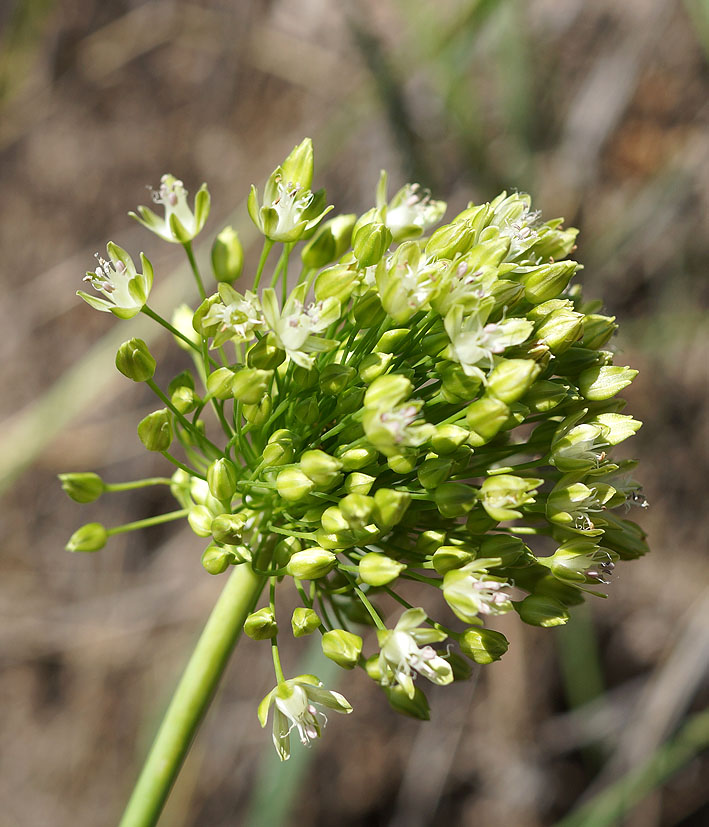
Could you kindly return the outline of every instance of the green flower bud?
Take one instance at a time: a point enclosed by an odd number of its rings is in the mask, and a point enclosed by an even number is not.
[[[194,390],[186,386],[182,386],[175,389],[171,396],[171,403],[179,412],[184,415],[194,410],[199,403],[199,399]]]
[[[186,303],[177,306],[173,312],[171,320],[172,326],[190,341],[199,346],[201,337],[198,335],[193,326],[193,319],[194,315],[193,311]],[[191,351],[191,346],[181,338],[173,335],[173,340],[182,350]]]
[[[302,470],[313,483],[320,489],[325,489],[333,484],[339,477],[339,473],[342,468],[342,464],[340,460],[318,449],[305,451],[300,458],[300,466]]]
[[[402,344],[410,334],[409,328],[395,328],[384,332],[373,349],[375,353],[381,352],[387,354],[394,354],[398,352]]]
[[[212,533],[212,524],[214,519],[214,515],[206,505],[196,505],[191,508],[187,516],[188,522],[194,533],[201,537],[209,537]]]
[[[359,493],[351,493],[340,499],[339,508],[349,526],[353,528],[360,528],[371,523],[375,510],[375,498]]]
[[[383,554],[371,552],[364,555],[360,560],[358,566],[360,579],[366,584],[377,587],[386,585],[397,579],[400,573],[406,569],[405,565],[398,562]]]
[[[555,598],[539,595],[530,595],[522,601],[513,605],[523,622],[532,625],[546,627],[552,627],[566,624],[569,619],[569,613],[565,606]]]
[[[306,425],[311,425],[318,421],[320,413],[317,403],[314,399],[310,398],[311,399],[300,400],[295,406],[294,411],[296,419],[300,422]]]
[[[426,721],[430,720],[430,709],[425,695],[419,687],[415,687],[413,698],[410,698],[406,690],[398,684],[390,687],[386,685],[383,689],[390,705],[396,712],[418,720]]]
[[[343,306],[348,301],[357,284],[355,273],[351,265],[340,264],[326,269],[319,273],[314,283],[314,293],[317,301],[323,301],[329,298],[336,298]]]
[[[258,404],[251,405],[245,404],[242,408],[242,412],[246,421],[255,425],[260,425],[267,421],[271,413],[272,407],[272,398],[268,395],[262,398]]]
[[[469,405],[466,414],[466,422],[472,434],[468,442],[476,447],[486,444],[499,432],[508,419],[510,411],[508,407],[503,401],[491,396],[485,396]]]
[[[216,575],[223,573],[233,561],[233,556],[227,549],[211,543],[205,550],[202,555],[201,560],[202,565],[209,574]]]
[[[368,494],[376,478],[368,474],[361,474],[356,471],[347,475],[342,486],[348,494]]]
[[[230,501],[236,491],[238,477],[236,468],[232,462],[223,457],[212,462],[207,471],[207,479],[210,492],[217,499],[221,501]]]
[[[377,222],[361,226],[355,230],[352,240],[352,246],[354,254],[360,266],[364,268],[375,265],[381,260],[392,242],[392,233],[384,224]]]
[[[410,473],[416,468],[417,462],[417,452],[414,450],[408,450],[404,449],[399,452],[393,453],[387,456],[387,465],[396,473],[400,475],[405,475]]]
[[[559,296],[566,287],[579,266],[577,262],[571,261],[562,261],[549,264],[541,265],[521,278],[525,291],[525,297],[530,304],[536,305]]]
[[[494,301],[493,310],[497,311],[504,308],[508,310],[512,308],[522,296],[524,291],[524,285],[507,279],[497,279],[490,287],[489,295]]]
[[[439,486],[434,493],[434,500],[439,511],[443,516],[448,518],[461,516],[469,512],[473,507],[477,498],[477,490],[463,483],[453,482],[448,482]]]
[[[293,612],[291,621],[291,625],[294,637],[298,638],[312,634],[315,631],[320,627],[321,621],[318,615],[313,609],[302,607],[297,607]]]
[[[142,443],[148,450],[161,452],[168,450],[172,441],[172,428],[168,410],[162,409],[149,414],[138,425],[138,435]]]
[[[375,379],[366,391],[364,401],[364,407],[383,410],[389,410],[408,398],[413,388],[411,381],[405,376],[398,374],[390,374]]]
[[[408,493],[386,488],[380,488],[375,492],[374,497],[375,504],[374,517],[375,523],[382,529],[391,529],[401,521],[410,503],[411,498]]]
[[[536,362],[525,359],[504,359],[498,363],[488,376],[488,392],[508,405],[520,399],[530,388],[540,372],[540,367]]]
[[[481,664],[488,664],[501,659],[508,649],[509,643],[503,634],[493,630],[480,627],[475,627],[467,630],[460,638],[459,643],[461,651],[476,663]]]
[[[74,532],[65,547],[66,551],[77,552],[94,552],[103,548],[106,544],[108,537],[107,531],[102,524],[94,522],[94,523],[85,524]]]
[[[452,402],[457,402],[473,399],[481,385],[481,379],[477,376],[467,376],[459,364],[452,362],[443,362],[441,366],[437,366],[436,370],[442,381],[442,390],[446,396],[446,400]]]
[[[286,468],[279,472],[276,482],[278,492],[282,498],[290,502],[296,502],[304,498],[313,490],[315,486],[312,480],[302,471],[296,468]]]
[[[243,270],[244,256],[243,247],[237,233],[231,226],[226,226],[216,237],[211,250],[212,267],[216,281],[232,283],[239,278]]]
[[[626,560],[635,559],[644,555],[650,551],[646,541],[646,533],[633,521],[615,518],[611,515],[607,515],[603,538],[603,545],[617,553],[621,559]]]
[[[556,355],[564,352],[582,336],[584,327],[584,315],[570,310],[562,309],[549,314],[536,331],[535,338],[546,345]]]
[[[360,364],[358,372],[360,377],[365,383],[370,384],[385,373],[393,358],[392,353],[386,353],[374,352],[365,357]]]
[[[432,559],[433,565],[436,572],[442,575],[451,570],[460,568],[473,560],[475,555],[461,546],[452,546],[442,545],[434,553]]]
[[[64,473],[58,475],[62,488],[70,498],[79,503],[88,503],[93,502],[98,499],[105,490],[105,485],[100,476],[92,472],[76,472],[74,473]]]
[[[480,558],[493,558],[501,560],[499,565],[503,567],[518,566],[525,561],[519,559],[526,555],[533,563],[535,559],[529,550],[519,538],[509,535],[501,534],[487,535],[481,542],[479,553]]]
[[[427,555],[431,555],[446,542],[446,536],[444,531],[428,530],[421,533],[417,540],[415,550],[420,553]]]
[[[285,351],[278,347],[276,338],[273,332],[270,331],[249,349],[247,353],[247,363],[250,368],[256,368],[265,371],[269,371],[274,370],[284,362],[286,356]]]
[[[421,485],[427,489],[434,489],[447,480],[451,474],[452,466],[451,460],[441,457],[432,457],[425,460],[419,467],[417,473],[417,477]]]
[[[534,478],[524,478],[506,474],[500,474],[487,478],[483,483],[480,490],[480,499],[486,511],[494,520],[499,521],[511,520],[520,518],[523,514],[517,508],[528,503],[533,503],[537,487],[542,484],[545,480]]]
[[[473,535],[484,535],[492,528],[497,525],[497,521],[490,517],[482,507],[475,507],[468,516],[466,522],[466,530]]]
[[[263,370],[255,368],[243,368],[235,374],[232,385],[232,393],[234,398],[248,405],[257,405],[266,394],[272,380],[273,372],[269,370]]]
[[[266,445],[263,451],[262,458],[264,462],[267,466],[278,466],[287,464],[292,461],[294,454],[294,450],[291,444],[281,443],[271,443]]]
[[[325,655],[344,669],[353,669],[357,664],[361,654],[363,642],[359,635],[340,629],[335,629],[325,633],[322,638],[322,650]]]
[[[619,326],[615,322],[615,317],[611,317],[595,314],[589,314],[584,317],[583,324],[583,334],[582,343],[583,347],[595,350],[602,348],[610,339]]]
[[[281,165],[281,172],[284,180],[292,183],[305,190],[309,190],[312,184],[314,164],[312,140],[306,137],[298,146],[297,144]]]
[[[338,453],[338,459],[341,461],[343,470],[348,471],[354,471],[366,467],[375,461],[378,455],[376,449],[369,447],[364,447],[350,448]]]
[[[456,254],[464,254],[471,247],[473,240],[473,229],[469,221],[455,221],[437,229],[431,236],[425,247],[425,255],[441,259],[453,259]]]
[[[296,537],[288,536],[280,540],[276,545],[273,551],[273,559],[274,565],[278,568],[284,568],[287,564],[294,553],[298,551],[302,550],[302,544]]]
[[[250,614],[244,623],[244,631],[246,635],[255,640],[262,640],[275,638],[278,632],[278,628],[275,616],[271,607],[265,607]]]
[[[632,382],[638,371],[631,368],[611,365],[590,368],[582,372],[579,377],[579,389],[585,398],[592,401],[602,401],[611,398]]]
[[[470,435],[469,431],[458,426],[450,424],[442,424],[435,427],[433,435],[430,440],[433,451],[440,455],[446,455],[451,454],[465,442],[466,442]]]
[[[211,373],[207,378],[206,385],[209,396],[220,400],[224,400],[232,397],[232,388],[234,380],[234,373],[230,368],[222,367]]]
[[[202,323],[213,305],[220,302],[220,296],[218,292],[203,300],[192,316],[192,326],[195,332],[204,337],[212,336],[216,331],[216,325],[209,324],[206,326]]]
[[[554,361],[554,372],[559,376],[572,378],[576,377],[583,371],[604,363],[604,357],[603,352],[588,349],[584,347],[573,346]]]
[[[349,530],[349,525],[347,521],[340,510],[337,506],[331,506],[324,511],[321,518],[322,527],[325,532],[332,533],[337,533]]]
[[[354,368],[349,366],[332,363],[324,368],[321,372],[319,382],[321,391],[325,394],[336,396],[342,393],[347,386],[357,374]]]
[[[535,412],[544,413],[556,407],[568,397],[568,387],[562,384],[557,381],[537,380],[532,386],[523,398],[523,402],[530,410]]]
[[[243,513],[231,514],[225,513],[219,515],[213,519],[210,525],[210,531],[215,540],[220,543],[231,545],[235,545],[241,542],[243,529],[246,522],[246,517]]]
[[[308,548],[294,553],[286,566],[287,573],[298,579],[314,580],[323,577],[331,571],[336,566],[336,557],[334,553],[319,547]]]
[[[311,241],[301,250],[301,258],[305,266],[310,269],[319,269],[341,257],[349,247],[356,218],[354,214],[347,215],[340,215],[323,223],[317,230]]]
[[[138,338],[132,338],[121,345],[117,352],[115,362],[117,369],[126,377],[136,382],[144,382],[153,378],[156,366],[156,362],[144,341]]]

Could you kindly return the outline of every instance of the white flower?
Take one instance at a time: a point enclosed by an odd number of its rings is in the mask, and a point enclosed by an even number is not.
[[[113,242],[107,244],[108,261],[96,254],[98,264],[95,271],[87,273],[84,280],[106,298],[101,298],[88,294],[83,291],[77,291],[77,295],[96,309],[106,312],[111,312],[120,318],[129,319],[136,315],[146,303],[153,281],[153,267],[143,253],[140,254],[143,273],[137,273],[134,263],[128,253]]]
[[[484,374],[480,366],[482,362],[490,369],[493,364],[493,355],[502,354],[507,347],[523,343],[533,331],[533,324],[526,319],[514,318],[499,322],[485,324],[494,303],[492,300],[483,300],[475,311],[464,317],[464,308],[459,305],[454,306],[447,314],[444,321],[445,328],[451,342],[447,354],[450,359],[460,363],[466,375],[484,379]]]
[[[398,242],[416,237],[421,235],[440,220],[445,212],[447,206],[445,202],[432,200],[428,190],[424,190],[416,183],[409,183],[399,190],[389,203],[385,215],[385,223],[392,233],[394,241]]]
[[[339,693],[321,688],[323,684],[313,675],[302,675],[277,685],[263,700],[258,707],[258,717],[262,727],[266,725],[269,709],[274,706],[273,729],[273,742],[281,760],[287,760],[290,756],[290,732],[295,728],[302,744],[308,747],[313,739],[320,737],[321,731],[327,721],[327,717],[316,708],[316,704],[332,709],[339,713],[348,714],[353,710],[348,701]]]
[[[553,575],[563,581],[575,583],[584,582],[588,579],[605,584],[609,583],[615,566],[615,561],[618,557],[617,553],[598,547],[592,540],[582,539],[573,539],[563,543],[550,558],[539,558],[540,562],[549,567]]]
[[[450,663],[438,655],[430,645],[418,646],[443,641],[447,637],[444,632],[431,628],[418,628],[428,617],[422,608],[407,609],[402,615],[393,630],[379,630],[377,634],[380,650],[378,665],[382,675],[381,682],[383,686],[392,686],[397,682],[411,699],[415,693],[413,672],[417,672],[435,684],[446,685],[453,681],[453,675]]]
[[[442,588],[444,597],[457,616],[467,622],[473,622],[477,614],[501,614],[512,610],[511,596],[503,589],[510,584],[488,575],[487,569],[500,564],[500,558],[483,558],[471,562],[460,568],[449,571],[445,574]]]
[[[609,485],[601,483],[589,486],[581,482],[569,482],[573,475],[568,475],[561,479],[550,493],[547,502],[546,512],[549,520],[575,532],[591,536],[601,535],[604,531],[596,525],[603,523],[600,519],[590,517],[603,511],[606,503],[615,495],[616,489]]]
[[[312,215],[320,202],[319,194],[324,198],[324,193],[314,194],[297,183],[285,179],[282,168],[278,167],[270,176],[265,186],[263,206],[259,205],[259,198],[257,189],[252,185],[247,204],[249,215],[260,231],[273,242],[291,243],[300,239],[305,232],[314,228],[333,207],[327,207],[316,215]]]
[[[396,323],[401,324],[408,320],[427,303],[435,288],[439,277],[447,265],[441,261],[434,261],[432,257],[425,256],[416,242],[410,241],[402,244],[393,256],[381,261],[375,271],[375,277],[383,307]]]
[[[307,353],[328,351],[335,345],[335,341],[311,335],[324,331],[340,318],[340,305],[338,300],[332,297],[305,307],[303,303],[307,286],[302,284],[293,289],[281,312],[275,292],[272,288],[264,289],[262,297],[263,314],[269,327],[275,335],[278,344],[296,364],[308,369],[313,365],[314,358]]]
[[[563,472],[597,468],[607,455],[604,449],[609,447],[607,439],[608,428],[600,424],[583,423],[575,426],[566,431],[558,440],[554,440],[552,444],[552,463]]]
[[[257,295],[248,290],[243,296],[226,283],[222,282],[218,288],[220,300],[211,306],[202,321],[202,325],[205,330],[213,329],[214,340],[211,347],[215,349],[231,339],[236,343],[248,342],[254,338],[256,331],[265,328],[260,305]]]
[[[138,206],[138,214],[132,212],[128,214],[166,241],[176,243],[188,243],[203,229],[210,211],[210,197],[205,184],[201,186],[194,199],[194,213],[187,204],[187,191],[181,181],[171,174],[162,175],[160,189],[151,191],[154,203],[164,206],[164,218],[160,218],[156,213],[144,206]]]

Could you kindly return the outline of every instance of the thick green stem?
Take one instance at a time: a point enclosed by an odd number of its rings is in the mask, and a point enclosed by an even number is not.
[[[234,569],[210,616],[169,706],[121,821],[119,827],[154,827],[192,741],[194,735],[207,709],[241,631],[244,621],[254,606],[265,584],[265,579],[255,574],[245,563]]]

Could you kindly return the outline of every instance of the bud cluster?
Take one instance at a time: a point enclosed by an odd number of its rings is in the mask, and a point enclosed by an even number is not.
[[[383,173],[372,210],[322,221],[329,211],[323,190],[312,192],[313,151],[305,139],[269,177],[261,198],[254,187],[248,201],[249,215],[265,239],[259,265],[248,287],[243,286],[244,255],[237,233],[229,226],[216,235],[211,257],[215,287],[208,295],[190,248],[208,217],[209,195],[203,186],[191,212],[182,182],[165,175],[155,200],[166,208],[164,219],[141,207],[137,219],[165,240],[184,245],[203,299],[195,309],[179,308],[170,324],[147,306],[153,271],[144,255],[141,276],[126,252],[109,243],[110,264],[103,263],[88,279],[105,298],[79,293],[90,305],[126,318],[142,311],[169,329],[195,362],[162,388],[155,382],[156,364],[144,341],[132,338],[120,347],[115,363],[124,376],[152,387],[161,405],[137,426],[142,443],[177,466],[170,479],[108,485],[92,474],[62,474],[63,488],[78,502],[91,502],[107,490],[167,482],[181,508],[152,522],[183,518],[205,543],[203,568],[216,576],[232,566],[248,566],[271,581],[269,602],[246,619],[245,634],[278,647],[277,584],[292,581],[302,600],[289,621],[295,638],[321,632],[323,652],[346,670],[360,666],[381,685],[393,709],[418,718],[428,718],[428,706],[416,675],[442,686],[470,674],[470,662],[487,665],[503,656],[508,641],[488,624],[499,614],[514,612],[528,625],[553,626],[567,622],[568,609],[608,582],[615,563],[647,552],[643,531],[624,515],[629,503],[646,504],[628,475],[635,463],[612,460],[611,448],[635,433],[641,424],[625,413],[619,394],[637,372],[614,364],[609,342],[617,325],[574,284],[576,230],[563,228],[561,218],[543,222],[525,194],[507,194],[468,208],[435,230],[447,207],[416,185],[406,185],[389,201]],[[286,680],[275,657],[277,685],[260,706],[262,724],[273,706],[275,744],[282,759],[289,756],[289,734],[294,727],[304,744],[319,735],[324,718],[315,703],[342,713],[352,711],[344,697],[322,688],[312,675]],[[114,534],[152,521],[109,529],[93,523],[75,532],[68,549],[94,552]],[[409,582],[423,583],[440,594],[441,623],[406,601]],[[398,620],[382,617],[378,599],[387,594],[406,608]],[[282,250],[276,264],[267,265],[275,244]],[[376,646],[373,636],[361,637],[367,625],[376,627]]]

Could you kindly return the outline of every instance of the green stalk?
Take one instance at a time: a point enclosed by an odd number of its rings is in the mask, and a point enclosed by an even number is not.
[[[266,581],[254,573],[248,565],[244,564],[235,568],[215,605],[167,710],[121,821],[119,827],[154,827],[190,746],[195,733],[202,720],[242,629],[243,623],[255,604]]]

